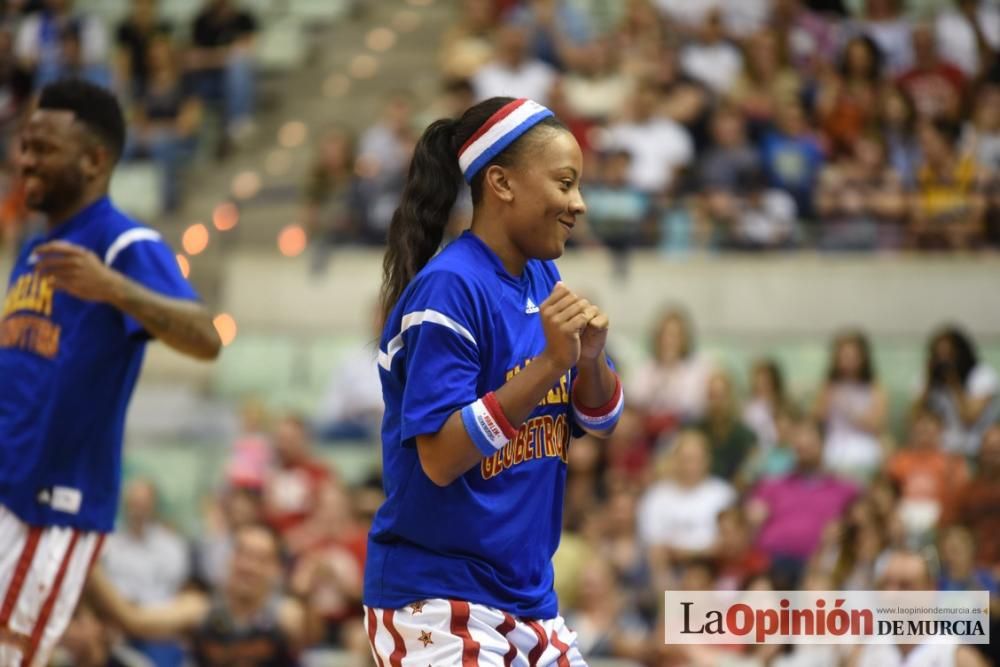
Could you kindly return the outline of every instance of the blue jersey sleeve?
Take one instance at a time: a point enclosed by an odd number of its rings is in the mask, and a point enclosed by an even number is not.
[[[411,445],[415,436],[437,433],[453,413],[477,399],[482,366],[480,352],[482,327],[478,326],[482,304],[478,302],[473,288],[457,274],[438,272],[423,276],[407,297],[401,323],[404,358],[402,362],[405,382],[402,398],[401,439],[403,443]]]
[[[199,300],[198,296],[194,289],[181,273],[175,254],[165,242],[157,238],[144,238],[129,244],[114,256],[111,267],[150,290],[167,297],[190,300]],[[132,317],[125,315],[123,319],[128,336],[149,336],[142,325]]]

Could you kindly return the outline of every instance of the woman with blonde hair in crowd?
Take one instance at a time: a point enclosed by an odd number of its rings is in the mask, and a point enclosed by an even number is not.
[[[654,583],[671,580],[670,568],[675,564],[710,555],[718,536],[717,515],[738,500],[737,492],[726,480],[710,475],[711,455],[708,441],[700,431],[688,430],[679,434],[663,459],[663,478],[647,488],[639,502],[637,514],[640,538],[647,547]]]
[[[689,316],[679,307],[669,307],[663,311],[654,330],[652,341],[652,358],[637,368],[632,375],[629,395],[631,404],[649,414],[649,430],[654,436],[664,432],[671,432],[683,424],[697,421],[705,414],[708,382],[713,369],[711,363],[695,351],[695,334]]]

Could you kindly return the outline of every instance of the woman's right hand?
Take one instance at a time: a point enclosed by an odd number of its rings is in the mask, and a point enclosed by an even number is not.
[[[574,294],[562,281],[556,283],[551,293],[539,307],[547,347],[542,354],[559,369],[566,370],[575,365],[579,359],[581,351],[581,342],[580,335],[588,323],[600,311],[588,301]]]

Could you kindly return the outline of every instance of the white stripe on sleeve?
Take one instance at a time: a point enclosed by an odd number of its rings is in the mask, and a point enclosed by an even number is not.
[[[137,227],[126,231],[119,235],[112,243],[105,254],[104,261],[105,265],[111,266],[119,254],[131,244],[140,241],[157,241],[161,239],[161,235],[154,230],[142,227]]]
[[[390,340],[385,351],[379,350],[378,359],[379,365],[387,371],[391,370],[391,364],[394,357],[404,346],[403,335],[409,328],[427,323],[440,325],[453,331],[470,341],[473,345],[477,345],[477,341],[471,332],[459,323],[441,312],[430,309],[426,309],[422,311],[415,311],[407,314],[402,318],[400,332]]]

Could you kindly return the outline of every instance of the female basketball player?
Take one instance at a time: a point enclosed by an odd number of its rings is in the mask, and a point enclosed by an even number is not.
[[[609,319],[597,308],[562,284],[554,264],[584,208],[579,186],[583,159],[577,142],[547,108],[526,99],[492,98],[472,107],[458,120],[439,120],[427,128],[416,147],[401,202],[390,227],[382,294],[385,322],[378,356],[386,410],[382,433],[386,501],[376,515],[369,540],[364,592],[369,637],[379,666],[407,664],[454,665],[585,665],[571,632],[558,614],[551,559],[559,542],[569,435],[582,429],[605,437],[614,427],[623,406],[622,386],[604,354]],[[474,207],[472,227],[435,256],[462,178],[470,185]]]

